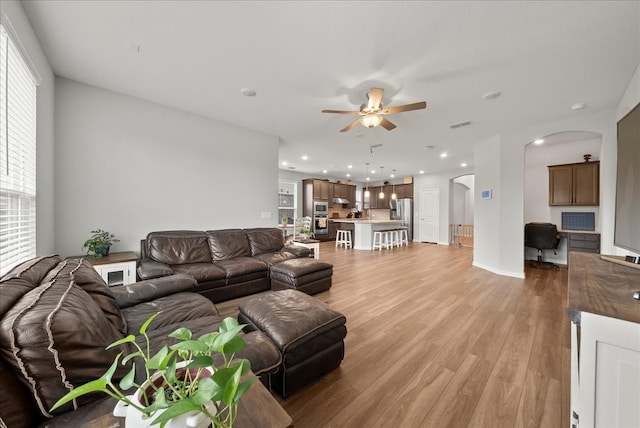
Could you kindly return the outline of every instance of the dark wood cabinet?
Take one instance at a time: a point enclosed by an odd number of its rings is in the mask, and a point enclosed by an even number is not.
[[[548,166],[549,174],[549,205],[554,206],[595,206],[599,205],[599,161],[593,161],[580,163]]]
[[[339,183],[334,183],[333,185],[332,183],[334,193],[333,196],[335,198],[347,198],[347,185]]]
[[[405,198],[409,198],[413,199],[414,195],[414,187],[413,183],[408,183],[403,185],[404,197]]]
[[[329,201],[329,182],[322,180],[317,180],[313,179],[313,198],[316,200],[325,201]]]
[[[329,226],[328,237],[327,235],[328,240],[335,240],[337,233],[338,228],[339,230],[339,223],[335,223],[334,221],[330,220],[329,221]]]
[[[357,203],[356,198],[356,186],[354,185],[346,185],[347,189],[347,199],[349,200],[350,204],[349,203],[349,208],[355,208]]]
[[[600,253],[600,233],[566,232],[567,244],[567,253],[573,251],[595,253]]]

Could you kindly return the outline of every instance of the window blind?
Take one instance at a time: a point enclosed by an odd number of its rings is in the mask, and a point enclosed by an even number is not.
[[[7,31],[4,25],[0,25],[0,275],[4,274],[13,266],[36,255],[36,82],[26,62]]]

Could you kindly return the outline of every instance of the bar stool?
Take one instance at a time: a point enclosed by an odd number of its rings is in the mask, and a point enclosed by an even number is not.
[[[390,244],[391,248],[393,248],[393,246],[399,247],[400,245],[400,233],[399,235],[400,230],[396,228],[388,230],[389,234]]]
[[[398,246],[403,246],[405,243],[408,247],[409,242],[408,239],[408,228],[406,227],[401,227],[397,229],[398,233]]]
[[[351,230],[337,230],[336,242],[335,246],[337,247],[340,245],[344,245],[344,248],[352,248],[351,234]]]
[[[377,249],[381,250],[383,247],[389,249],[391,245],[390,234],[389,230],[380,230],[374,231],[373,244],[372,249]]]

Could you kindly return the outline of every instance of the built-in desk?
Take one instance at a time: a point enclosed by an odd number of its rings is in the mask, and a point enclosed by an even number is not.
[[[567,246],[567,254],[573,251],[595,253],[600,253],[600,233],[595,231],[567,230],[559,230],[560,238],[566,238]]]
[[[640,290],[640,270],[601,259],[599,255],[572,251],[569,255],[568,308],[571,323],[571,393],[572,423],[581,428],[590,427],[639,427],[640,422],[640,301],[634,299],[632,294]]]

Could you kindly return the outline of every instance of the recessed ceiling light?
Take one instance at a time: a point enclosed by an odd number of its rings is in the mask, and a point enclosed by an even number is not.
[[[347,173],[346,176],[347,177],[351,177],[351,174]]]
[[[352,169],[354,167],[352,165],[348,165],[347,167],[348,169]]]
[[[586,104],[584,103],[577,103],[573,105],[572,104],[571,109],[575,111],[578,110],[584,109],[586,106]]]
[[[536,145],[540,145],[544,143],[544,139],[537,139],[532,142]]]
[[[327,170],[326,169],[322,171],[324,174],[327,174]]]
[[[419,173],[420,174],[424,174],[424,170],[420,170]]]
[[[288,163],[285,161],[284,160],[281,164],[282,166],[286,166]]]
[[[464,162],[459,165],[462,167],[466,167],[467,165],[467,163],[464,163]]]
[[[306,161],[307,159],[308,161],[308,157],[307,155],[303,155],[301,158],[301,159]]]
[[[250,88],[242,88],[240,91],[241,94],[248,97],[253,97],[257,95],[256,91]]]
[[[483,98],[486,100],[491,100],[497,98],[501,95],[501,93],[496,91],[491,91],[493,92],[489,92],[483,95]]]
[[[390,178],[394,178],[395,176],[396,175],[392,173],[391,175],[390,173]]]
[[[441,158],[445,158],[449,155],[445,152],[444,152],[440,154],[440,155]]]

